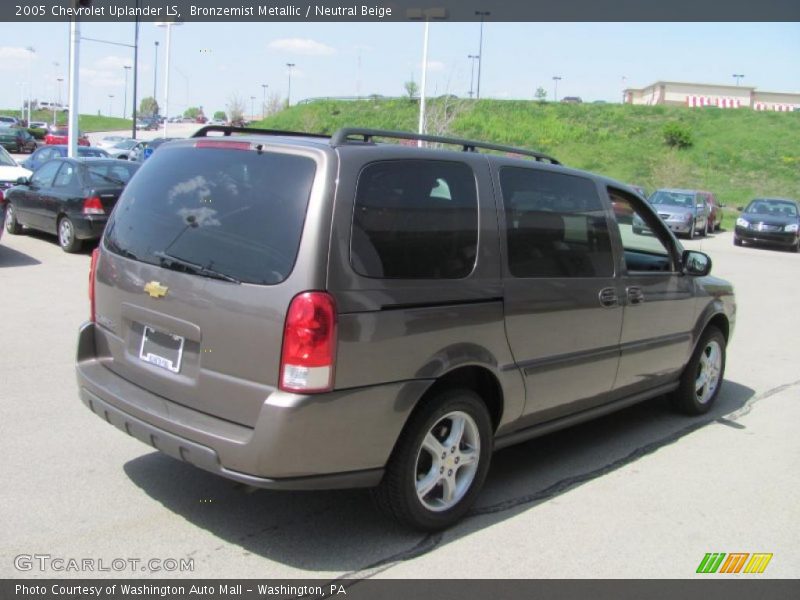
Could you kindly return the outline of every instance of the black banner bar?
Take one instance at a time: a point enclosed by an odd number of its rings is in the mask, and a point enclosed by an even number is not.
[[[400,22],[415,20],[466,22],[483,20],[498,22],[743,22],[800,21],[800,2],[796,0],[471,0],[90,0],[3,0],[0,4],[0,21],[19,22],[68,21],[77,15],[81,20],[91,22],[133,21],[138,15],[142,21],[252,22]]]
[[[741,600],[757,598],[761,600],[796,598],[800,596],[800,582],[796,580],[761,580],[752,575],[732,578],[710,575],[701,579],[685,580],[377,580],[184,580],[115,580],[111,579],[57,580],[3,580],[0,584],[0,599],[58,600],[93,598],[116,600],[136,598],[201,599],[255,600],[265,598],[276,600],[303,598],[309,600],[335,599],[360,600],[472,600],[541,599],[642,600]]]

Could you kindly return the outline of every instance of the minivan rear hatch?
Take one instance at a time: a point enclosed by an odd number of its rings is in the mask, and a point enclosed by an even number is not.
[[[200,139],[166,145],[137,172],[125,189],[107,225],[96,275],[96,343],[106,367],[150,392],[177,403],[243,425],[254,426],[264,400],[277,387],[284,319],[293,291],[282,285],[294,268],[317,165],[312,158],[295,153],[271,151],[245,141]]]

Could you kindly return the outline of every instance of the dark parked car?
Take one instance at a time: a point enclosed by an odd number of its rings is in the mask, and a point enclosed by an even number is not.
[[[144,117],[136,120],[136,130],[154,130],[158,129],[159,123],[158,119],[151,117]]]
[[[0,130],[0,145],[10,152],[21,153],[32,153],[37,147],[37,141],[25,128],[11,127],[2,127]]]
[[[791,199],[777,198],[759,198],[751,201],[744,210],[736,222],[734,237],[734,245],[741,246],[743,242],[778,245],[789,248],[796,252],[800,251],[800,207],[797,201]]]
[[[68,146],[64,145],[52,145],[38,148],[33,154],[21,163],[22,166],[32,171],[37,169],[46,162],[54,158],[68,157]],[[111,156],[104,150],[98,148],[79,146],[77,149],[79,157],[84,158],[92,157],[97,158],[108,158]]]
[[[90,267],[90,320],[80,329],[76,363],[79,393],[85,405],[105,421],[169,455],[246,485],[277,489],[373,487],[378,506],[407,525],[431,531],[448,526],[466,514],[484,482],[494,450],[667,393],[683,413],[705,414],[719,395],[735,313],[732,285],[709,275],[712,260],[703,252],[685,251],[647,202],[622,183],[560,165],[556,159],[536,152],[466,140],[361,129],[342,129],[332,136],[241,130],[235,136],[211,137],[222,127],[204,127],[192,138],[166,144],[145,163],[122,194]],[[653,235],[635,235],[611,207],[624,207],[645,222]],[[380,139],[422,140],[452,147],[446,150],[376,142]]]
[[[56,127],[50,129],[48,133],[45,135],[44,142],[47,145],[65,145],[69,143],[69,133],[67,128]],[[86,134],[79,132],[78,135],[77,144],[81,146],[89,146],[91,145]]]
[[[113,159],[72,159],[64,158],[49,161],[36,170],[30,178],[21,178],[17,185],[6,192],[7,209],[4,221],[6,232],[17,235],[26,227],[58,235],[58,243],[65,252],[76,252],[81,248],[83,241],[100,238],[110,213],[124,187],[137,169],[139,165]]]
[[[659,216],[674,233],[687,235],[688,239],[693,239],[698,231],[707,236],[710,228],[708,200],[704,194],[695,190],[671,189],[661,189],[653,193],[648,201],[657,211]],[[650,230],[641,218],[634,217],[633,224],[633,233],[642,233]]]

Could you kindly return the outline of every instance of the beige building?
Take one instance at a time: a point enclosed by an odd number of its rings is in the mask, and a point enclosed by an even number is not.
[[[658,81],[642,89],[627,88],[624,92],[625,102],[630,104],[645,105],[679,105],[691,107],[712,106],[723,108],[749,108],[757,110],[791,111],[796,109],[800,110],[800,93],[768,92],[758,91],[755,87],[662,81]]]

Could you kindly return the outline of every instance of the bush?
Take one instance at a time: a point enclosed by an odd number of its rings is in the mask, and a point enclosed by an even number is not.
[[[664,142],[671,147],[680,149],[689,147],[693,145],[692,132],[688,126],[678,123],[668,123],[663,128]]]
[[[39,140],[43,140],[47,134],[47,130],[38,128],[28,128],[27,130],[35,139]]]

